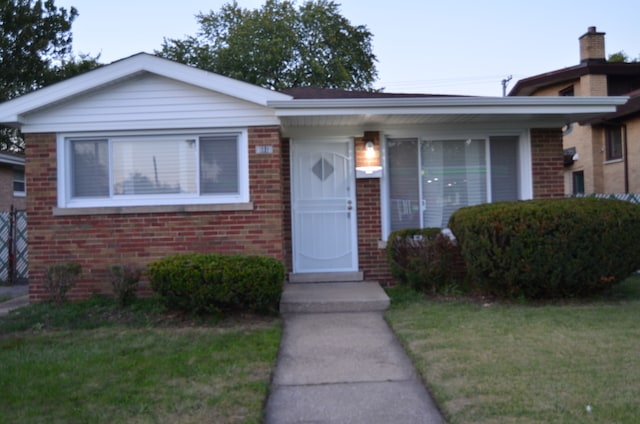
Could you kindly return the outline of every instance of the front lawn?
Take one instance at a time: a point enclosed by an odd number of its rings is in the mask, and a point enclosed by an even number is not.
[[[0,320],[0,422],[14,423],[104,423],[125,422],[148,423],[257,423],[261,420],[272,369],[275,363],[281,332],[280,321],[276,318],[241,317],[232,320],[200,319],[166,313],[151,301],[139,301],[128,309],[120,310],[110,300],[94,300],[56,308],[51,305],[31,305]]]
[[[614,423],[636,423],[640,414],[640,288],[640,276],[629,279],[608,296],[596,300],[539,305],[503,304],[468,300],[445,300],[433,301],[402,288],[388,290],[393,301],[386,318],[401,339],[448,421],[452,423]]]

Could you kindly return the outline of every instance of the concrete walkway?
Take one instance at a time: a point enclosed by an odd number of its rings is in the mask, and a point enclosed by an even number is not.
[[[313,423],[365,423],[369,424],[440,423],[445,422],[399,342],[382,316],[390,300],[377,283],[325,283],[319,284],[294,284],[286,286],[281,304],[284,320],[284,331],[277,363],[266,408],[266,424]]]
[[[29,304],[28,285],[16,285],[12,286],[0,286],[0,298],[8,297],[10,299],[0,303],[0,317],[6,316],[11,311],[27,305]]]

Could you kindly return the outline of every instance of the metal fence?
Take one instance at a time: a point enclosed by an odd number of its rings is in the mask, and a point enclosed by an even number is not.
[[[12,207],[10,211],[6,212],[0,212],[0,283],[16,284],[28,281],[28,255],[27,232],[27,215],[25,211],[17,210]]]
[[[611,194],[599,194],[594,193],[590,194],[573,194],[568,197],[586,197],[601,198],[616,199],[630,202],[636,204],[640,204],[640,194],[633,193]]]

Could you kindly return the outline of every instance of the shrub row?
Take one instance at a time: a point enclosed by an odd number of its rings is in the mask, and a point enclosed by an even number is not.
[[[459,209],[451,217],[449,225],[460,244],[470,277],[483,292],[501,297],[548,298],[588,296],[607,289],[624,279],[640,267],[640,207],[630,203],[609,199],[573,198],[487,204]]]
[[[388,238],[386,254],[392,275],[396,282],[410,285],[417,290],[435,293],[446,291],[464,284],[466,272],[458,244],[438,228],[427,228],[425,229],[412,229],[393,231]]]
[[[283,289],[284,267],[282,263],[272,258],[253,256],[206,254],[180,254],[161,259],[149,264],[147,270],[151,287],[160,297],[162,301],[168,308],[197,313],[226,311],[239,309],[254,311],[267,311],[276,309]]]

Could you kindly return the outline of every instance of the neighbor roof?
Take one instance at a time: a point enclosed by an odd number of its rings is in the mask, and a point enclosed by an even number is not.
[[[618,76],[622,77],[627,76],[640,76],[640,63],[626,63],[595,61],[588,61],[578,65],[533,76],[519,80],[510,92],[508,96],[530,96],[538,90],[547,86],[578,79],[584,75],[597,75]]]

